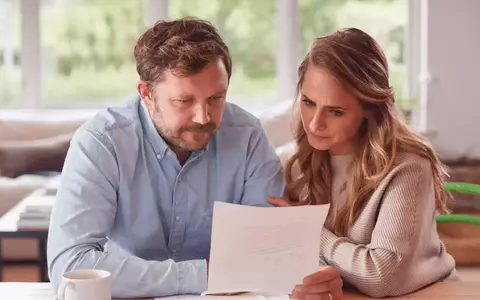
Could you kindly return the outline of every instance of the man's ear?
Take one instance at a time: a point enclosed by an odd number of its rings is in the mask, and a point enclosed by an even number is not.
[[[149,109],[153,109],[154,105],[154,101],[151,88],[150,89],[149,84],[142,80],[137,81],[137,90],[141,98],[144,103]]]

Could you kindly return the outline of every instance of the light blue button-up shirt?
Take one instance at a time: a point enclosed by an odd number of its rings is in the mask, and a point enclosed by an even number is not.
[[[157,132],[143,103],[138,98],[124,106],[106,110],[85,123],[74,135],[65,163],[55,205],[52,212],[48,243],[48,258],[49,274],[53,287],[57,291],[63,273],[77,269],[103,269],[111,272],[112,296],[117,297],[154,297],[178,294],[197,294],[206,290],[206,262],[209,258],[212,214],[214,201],[263,206],[268,205],[267,196],[283,196],[284,184],[281,164],[258,119],[237,106],[227,103],[221,124],[205,150],[193,153],[182,168],[174,154]]]

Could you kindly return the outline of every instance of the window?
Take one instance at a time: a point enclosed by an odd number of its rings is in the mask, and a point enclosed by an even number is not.
[[[18,0],[0,0],[0,108],[13,108],[21,106],[21,83],[20,50],[20,10]]]
[[[147,0],[122,0],[118,1],[104,0],[50,0],[42,3],[41,12],[42,82],[42,106],[48,108],[60,107],[65,108],[93,108],[116,104],[136,94],[135,84],[138,77],[133,58],[133,48],[139,36],[146,27]]]
[[[231,52],[233,63],[233,72],[229,91],[228,100],[249,110],[253,110],[276,100],[276,26],[275,12],[276,0],[248,1],[226,0],[170,0],[170,15],[172,19],[187,16],[194,16],[208,20],[216,26]]]
[[[356,27],[365,31],[375,38],[385,52],[388,60],[390,71],[390,82],[395,91],[397,105],[406,110],[417,104],[403,95],[406,95],[406,70],[404,60],[404,33],[408,18],[408,0],[345,0],[341,1],[335,0],[299,0],[301,21],[301,37],[302,53],[306,52],[313,38],[325,35],[338,29],[349,27]]]
[[[0,102],[3,107],[33,106],[23,95],[28,88],[25,82],[40,81],[41,101],[39,108],[98,108],[118,103],[136,94],[135,83],[138,77],[133,58],[133,49],[135,42],[148,25],[148,15],[156,4],[155,12],[167,6],[169,17],[195,16],[209,20],[216,26],[230,49],[234,65],[228,100],[251,110],[262,110],[286,98],[281,88],[296,82],[296,68],[314,37],[325,35],[339,28],[355,26],[366,31],[379,41],[388,58],[391,74],[391,82],[396,91],[398,105],[406,109],[416,104],[404,96],[405,85],[404,33],[408,18],[408,0],[297,0],[293,2],[286,0],[243,1],[231,0],[118,0],[41,0],[40,13],[41,76],[33,76],[27,71],[21,87],[19,56],[21,44],[19,23],[27,17],[20,15],[19,3],[31,5],[31,0],[0,0],[3,13],[0,17],[0,28],[3,33],[0,43],[3,59],[0,68],[2,83],[0,87]],[[35,24],[31,23],[26,35],[36,35]],[[30,89],[30,95],[37,95],[36,89]],[[7,8],[14,12],[5,17]]]

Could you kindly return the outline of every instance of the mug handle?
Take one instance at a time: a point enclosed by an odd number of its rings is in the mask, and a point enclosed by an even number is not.
[[[67,288],[67,287],[71,286],[73,289],[74,285],[72,282],[66,281],[62,281],[60,286],[58,290],[57,297],[58,300],[65,300],[65,292]]]

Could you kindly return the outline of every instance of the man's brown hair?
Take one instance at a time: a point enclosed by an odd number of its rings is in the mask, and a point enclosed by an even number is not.
[[[223,61],[228,74],[229,80],[232,72],[232,62],[228,47],[225,44],[214,26],[207,21],[192,17],[185,17],[171,21],[159,21],[152,27],[147,30],[140,36],[134,49],[134,55],[136,62],[136,68],[141,80],[152,86],[163,79],[163,75],[165,71],[170,71],[177,76],[188,76],[193,75],[199,72],[209,63],[219,58]]]

